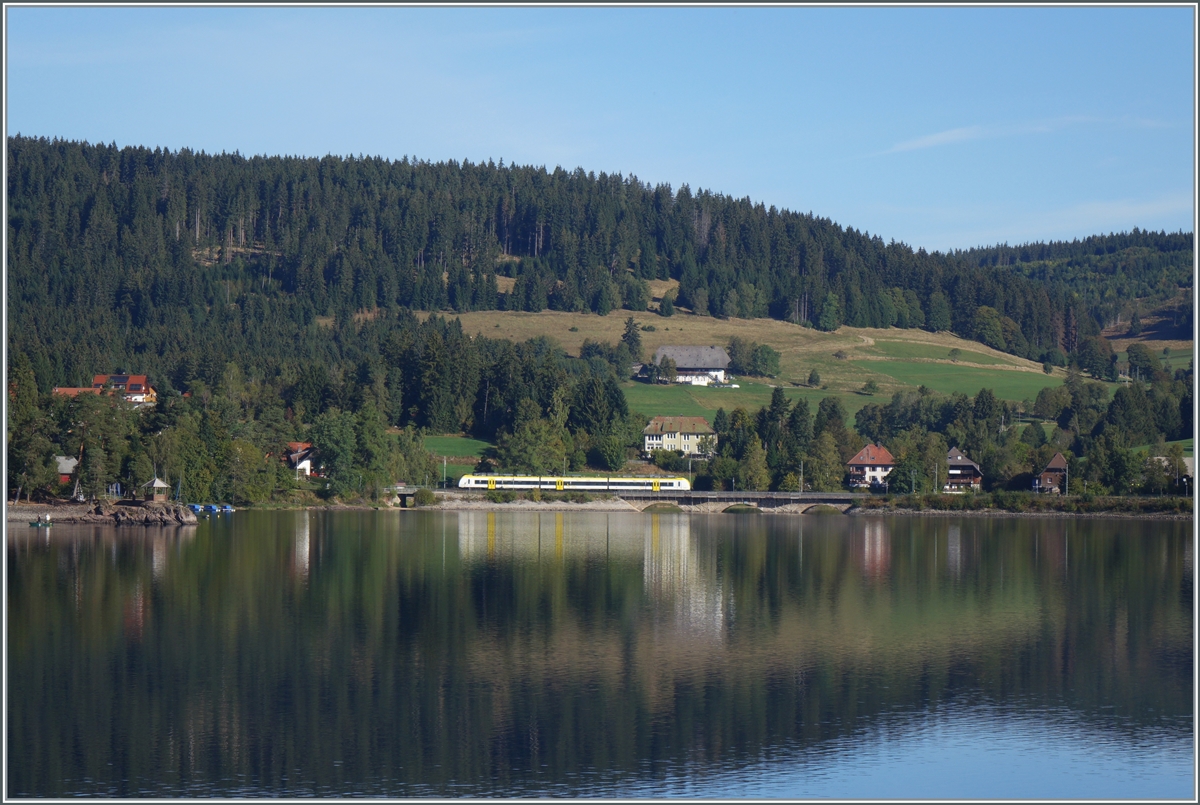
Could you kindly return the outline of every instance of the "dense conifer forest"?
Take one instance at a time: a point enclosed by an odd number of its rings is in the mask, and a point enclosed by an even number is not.
[[[1011,353],[1059,365],[1072,364],[1096,377],[1113,374],[1115,361],[1099,330],[1121,317],[1136,297],[1165,301],[1191,287],[1192,235],[1138,232],[1075,241],[932,254],[821,219],[689,187],[649,186],[632,177],[520,166],[364,158],[246,157],[16,137],[8,139],[9,491],[52,488],[51,454],[79,455],[90,490],[159,471],[189,487],[187,497],[259,499],[288,484],[271,461],[291,439],[311,438],[324,450],[333,491],[361,493],[408,474],[413,481],[430,472],[419,431],[468,433],[499,442],[500,458],[511,467],[554,469],[617,465],[622,448],[636,444],[641,425],[617,385],[630,361],[639,359],[635,327],[619,345],[598,345],[573,359],[544,338],[521,343],[465,335],[458,323],[439,314],[420,322],[412,311],[452,312],[482,309],[595,311],[646,310],[651,280],[678,280],[674,304],[697,315],[775,318],[824,330],[851,326],[945,329]],[[52,387],[89,385],[94,374],[122,370],[150,375],[162,399],[153,417],[131,416],[99,398],[50,398]],[[780,436],[759,421],[755,483],[792,483]],[[1148,404],[1179,410],[1191,383],[1148,369],[1164,386]],[[1058,442],[1080,449],[1100,416],[1097,408],[1084,433],[1078,399]],[[839,425],[822,446],[827,458],[849,451],[858,437]],[[1175,438],[1183,426],[1164,414],[1151,436]],[[731,465],[715,468],[714,482],[737,482]],[[730,443],[740,462],[749,439]],[[734,430],[752,426],[740,413]]]

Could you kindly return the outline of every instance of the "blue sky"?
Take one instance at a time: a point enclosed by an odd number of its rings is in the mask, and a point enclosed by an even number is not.
[[[929,250],[1078,237],[1134,228],[1192,231],[1194,216],[1194,10],[1190,7],[964,8],[67,8],[6,7],[7,133],[259,155],[355,154],[533,164],[635,175],[644,181],[702,188],[819,216]]]

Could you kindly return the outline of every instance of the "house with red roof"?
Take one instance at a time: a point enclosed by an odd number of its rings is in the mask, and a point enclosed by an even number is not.
[[[885,447],[875,444],[869,444],[859,451],[847,464],[849,472],[849,486],[853,489],[859,489],[870,488],[884,485],[884,478],[891,472],[895,465],[894,457]]]
[[[51,390],[54,395],[74,397],[80,394],[102,394],[107,387],[110,395],[120,393],[126,401],[138,407],[150,407],[157,403],[157,393],[149,383],[146,375],[113,374],[98,374],[93,377],[92,385],[88,387],[56,387]]]

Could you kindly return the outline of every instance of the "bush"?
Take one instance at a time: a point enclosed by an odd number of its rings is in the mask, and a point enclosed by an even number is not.
[[[660,468],[668,472],[684,472],[687,468],[687,459],[683,457],[680,451],[660,450],[654,450],[652,454],[653,463]]]
[[[426,506],[435,504],[437,502],[434,494],[430,489],[423,488],[418,489],[414,497],[415,506]]]
[[[491,502],[496,503],[509,503],[515,500],[516,496],[514,492],[509,490],[489,490],[486,494],[486,499]]]
[[[611,471],[618,471],[624,466],[626,459],[626,448],[619,438],[614,436],[610,436],[599,439],[591,451],[590,460],[597,467]]]

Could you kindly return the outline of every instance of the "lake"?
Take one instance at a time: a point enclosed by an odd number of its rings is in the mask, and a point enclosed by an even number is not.
[[[7,548],[8,792],[9,797],[465,796],[885,798],[1193,798],[1193,550],[1191,522],[1087,519],[392,511],[237,512],[178,529],[55,525],[51,533],[10,524]]]

